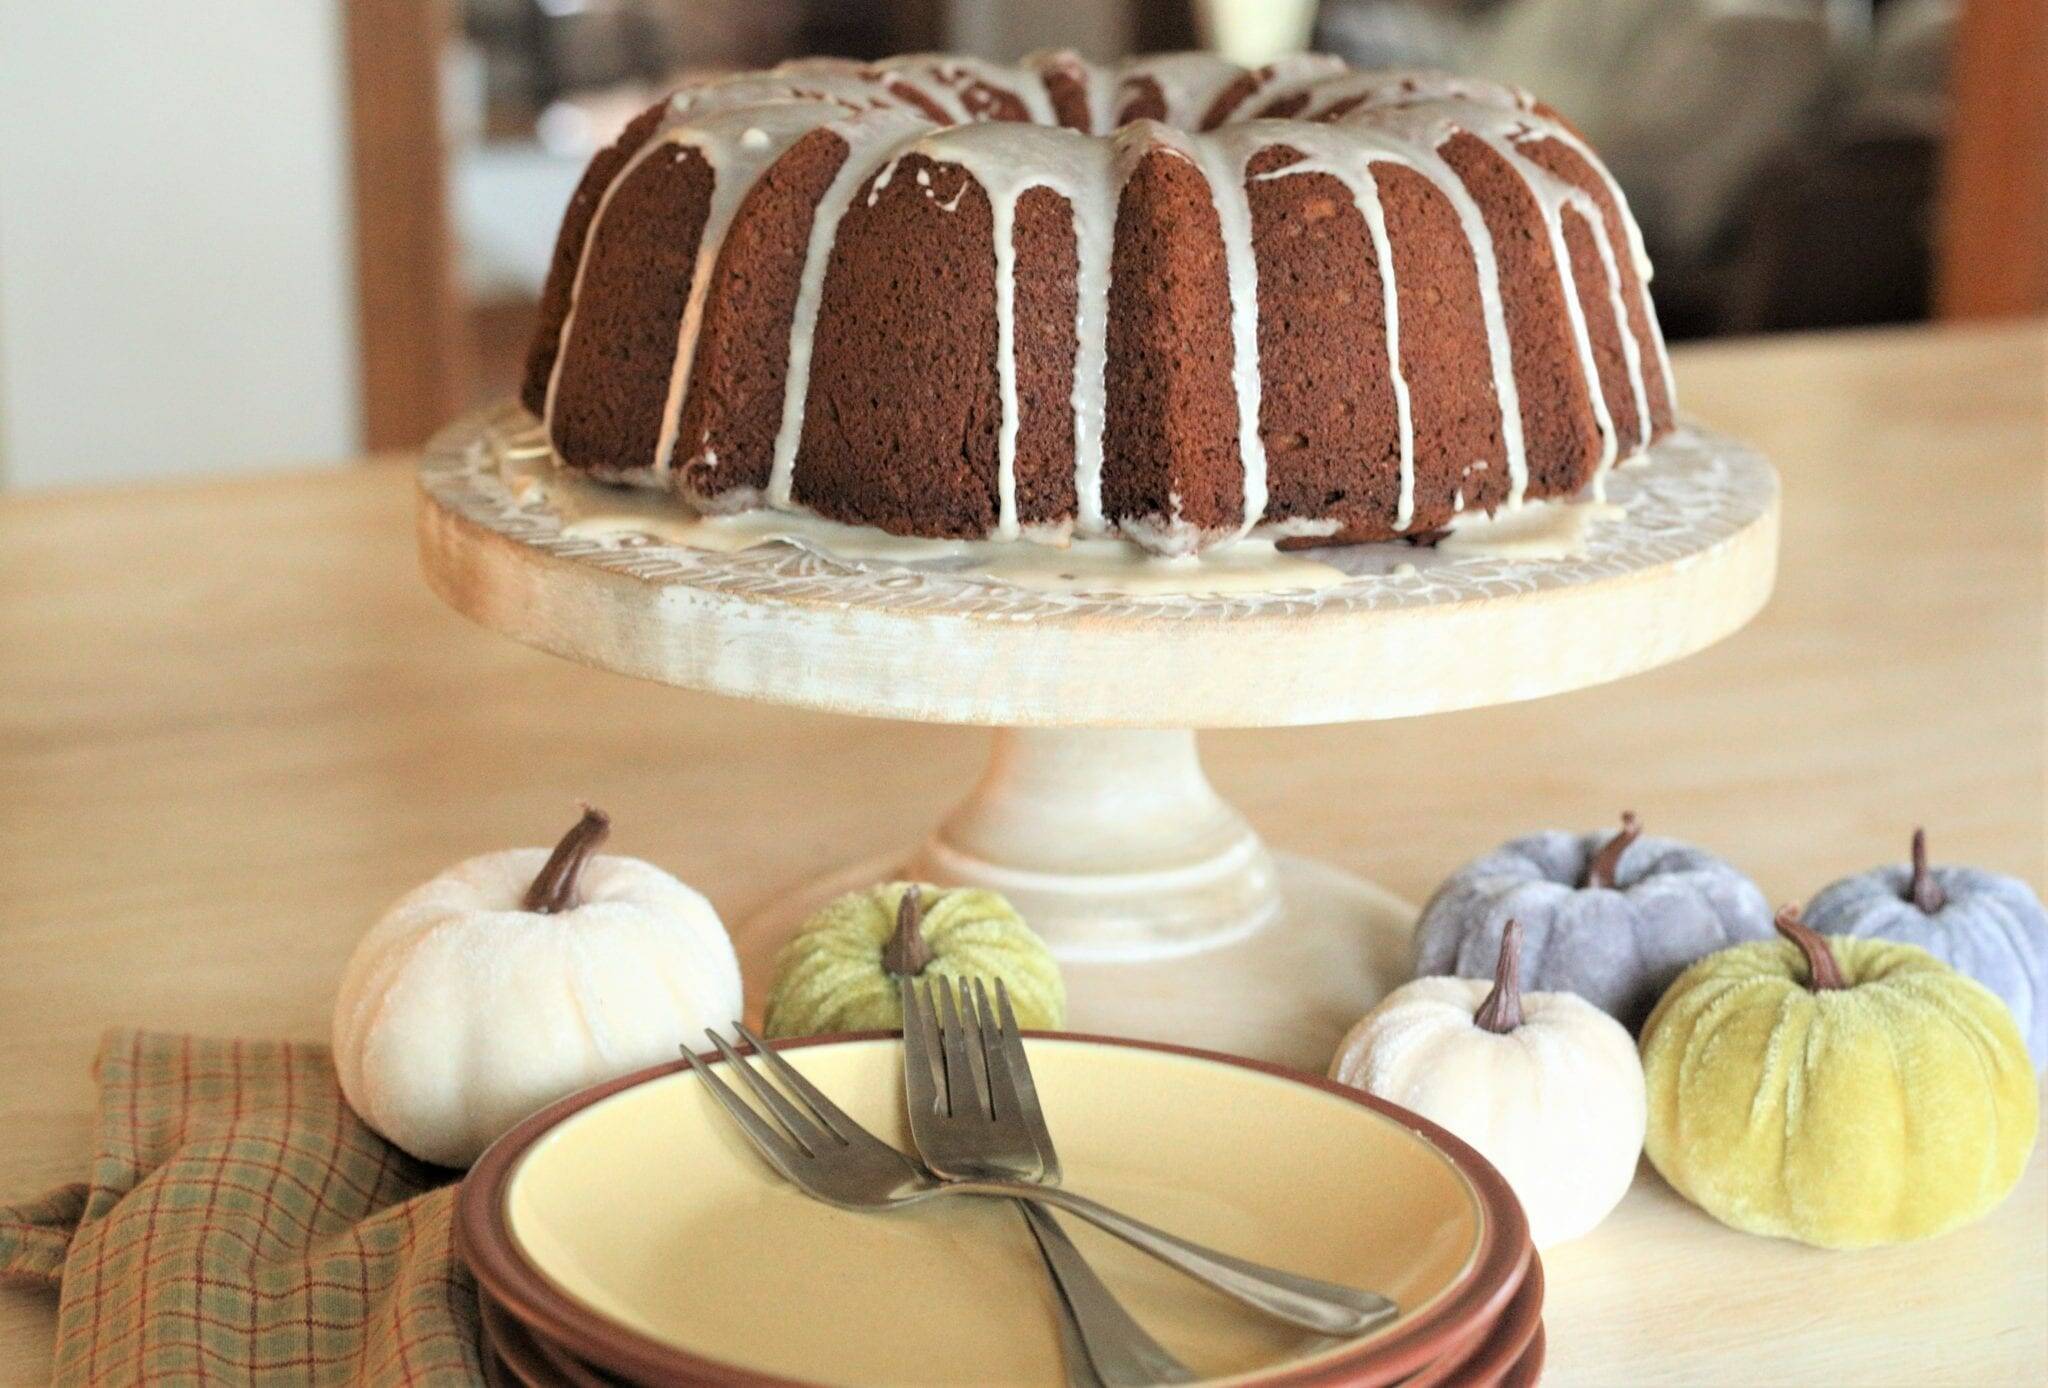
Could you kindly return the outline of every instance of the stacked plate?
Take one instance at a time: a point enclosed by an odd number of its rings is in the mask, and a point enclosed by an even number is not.
[[[881,1214],[842,1211],[804,1197],[766,1167],[694,1076],[679,1067],[644,1072],[579,1094],[537,1114],[493,1146],[467,1178],[458,1204],[457,1245],[478,1279],[491,1368],[505,1384],[957,1384],[1061,1387],[1065,1382],[1049,1290],[1025,1224],[1004,1201],[946,1200]],[[1329,1341],[1249,1312],[1069,1217],[1062,1223],[1133,1314],[1186,1364],[1216,1380],[1245,1385],[1529,1384],[1543,1362],[1542,1274],[1521,1209],[1498,1173],[1464,1143],[1414,1115],[1328,1081],[1245,1060],[1131,1041],[1048,1035],[1028,1041],[1034,1076],[1069,1187],[1220,1250],[1391,1296],[1403,1314],[1363,1340]],[[792,1044],[788,1058],[858,1121],[909,1151],[897,1039],[877,1036]]]

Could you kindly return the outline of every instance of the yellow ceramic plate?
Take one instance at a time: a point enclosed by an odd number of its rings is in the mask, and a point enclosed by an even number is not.
[[[997,1201],[948,1201],[882,1214],[844,1212],[805,1197],[774,1174],[687,1070],[644,1074],[563,1102],[509,1134],[469,1177],[460,1221],[465,1254],[498,1302],[552,1341],[619,1372],[829,1384],[1063,1384],[1045,1277],[1017,1211]],[[1072,1218],[1063,1223],[1136,1316],[1187,1364],[1208,1375],[1294,1382],[1381,1382],[1428,1362],[1436,1348],[1501,1308],[1526,1258],[1526,1227],[1491,1167],[1420,1120],[1322,1080],[1188,1051],[1080,1038],[1048,1037],[1029,1041],[1034,1074],[1070,1187],[1219,1249],[1392,1296],[1404,1315],[1367,1341],[1329,1342],[1242,1309]],[[869,1038],[790,1047],[790,1061],[869,1129],[908,1148],[897,1039]]]

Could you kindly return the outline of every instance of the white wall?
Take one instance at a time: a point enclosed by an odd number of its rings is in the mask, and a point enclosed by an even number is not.
[[[0,0],[0,484],[22,487],[264,467],[352,452],[358,436],[345,95],[339,0]]]

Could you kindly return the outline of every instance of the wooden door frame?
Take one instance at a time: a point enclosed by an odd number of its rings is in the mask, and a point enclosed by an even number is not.
[[[444,0],[339,0],[344,32],[353,206],[361,425],[364,447],[375,450],[416,447],[460,409],[465,397],[470,347],[458,279],[440,87],[443,59],[455,24],[454,6]]]
[[[2041,0],[1964,0],[1951,55],[1951,103],[1937,222],[1935,293],[1938,313],[1945,318],[1987,317],[2048,311],[2048,4]]]

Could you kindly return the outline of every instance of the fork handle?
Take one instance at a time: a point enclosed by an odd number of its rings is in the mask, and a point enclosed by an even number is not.
[[[1397,1315],[1396,1305],[1384,1296],[1276,1269],[1209,1249],[1159,1229],[1064,1188],[1025,1182],[978,1179],[947,1182],[944,1192],[1029,1200],[1063,1209],[1244,1304],[1300,1327],[1334,1336],[1358,1335],[1372,1329]]]
[[[1094,1371],[1095,1381],[1109,1388],[1141,1388],[1145,1385],[1193,1383],[1196,1376],[1137,1323],[1085,1260],[1049,1211],[1026,1200],[1016,1204],[1029,1226],[1061,1298],[1069,1310],[1081,1350]]]

